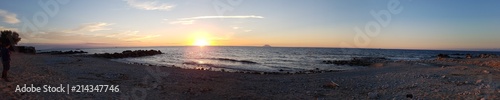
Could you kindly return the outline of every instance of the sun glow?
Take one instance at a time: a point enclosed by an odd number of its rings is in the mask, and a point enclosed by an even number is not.
[[[208,40],[204,39],[196,39],[194,43],[195,46],[200,46],[201,47],[210,45],[210,42]]]
[[[191,36],[192,38],[190,40],[193,46],[199,46],[201,47],[213,45],[212,41],[211,41],[213,38],[211,34],[209,32],[205,31],[195,31],[197,32],[193,32]]]

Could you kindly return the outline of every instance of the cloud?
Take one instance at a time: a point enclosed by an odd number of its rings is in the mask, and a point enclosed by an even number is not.
[[[92,34],[82,34],[68,33],[64,31],[52,31],[48,32],[42,32],[39,34],[34,34],[23,37],[23,40],[26,39],[30,41],[23,41],[26,43],[53,43],[57,44],[64,43],[110,43],[139,42],[160,36],[158,35],[139,34],[139,31],[122,31],[106,33]]]
[[[18,29],[16,28],[7,28],[9,27],[0,26],[0,30],[7,30],[18,31]]]
[[[159,3],[158,1],[154,0],[155,1],[149,0],[123,0],[127,2],[127,4],[135,8],[145,10],[161,10],[166,11],[170,10],[176,6],[164,3]]]
[[[7,11],[0,9],[0,16],[3,17],[4,22],[11,24],[15,24],[21,22],[19,21],[21,20],[17,19],[17,15],[13,13],[11,13]]]
[[[135,36],[140,32],[138,31],[125,31],[123,32],[117,32],[109,34],[103,35],[106,37],[111,37],[122,38],[128,36]]]
[[[189,25],[194,23],[196,21],[194,20],[176,20],[178,21],[173,21],[169,23],[172,24],[176,24]]]
[[[139,34],[139,31],[134,31],[128,30],[130,31],[124,31],[112,33],[104,34],[96,34],[93,36],[100,37],[110,38],[117,39],[118,41],[131,42],[141,42],[141,41],[153,38],[160,36],[161,35],[153,35]]]
[[[126,30],[128,31],[120,30],[110,30],[112,29],[107,27],[114,24],[99,22],[94,23],[90,23],[84,24],[75,28],[64,29],[48,31],[40,32],[37,34],[20,34],[23,39],[22,43],[43,43],[64,44],[95,43],[109,43],[116,44],[138,42],[150,40],[153,38],[156,38],[161,35],[153,34],[143,34],[138,31]],[[102,30],[109,30],[111,31],[95,32]],[[0,29],[7,29],[5,28],[0,26]]]
[[[84,24],[74,29],[68,31],[66,31],[70,33],[77,32],[92,32],[104,30],[110,30],[112,29],[107,27],[112,25],[113,25],[113,24],[101,22],[97,22],[95,23],[90,23]]]
[[[181,18],[177,20],[169,22],[171,23],[169,24],[181,24],[186,25],[193,24],[196,20],[207,19],[262,19],[265,17],[260,16],[251,15],[247,16],[202,16],[186,18]]]
[[[214,19],[218,18],[223,19],[241,19],[254,18],[261,19],[265,17],[259,16],[252,15],[248,16],[202,16],[196,17],[186,18],[182,18],[178,20],[190,20],[205,19]]]

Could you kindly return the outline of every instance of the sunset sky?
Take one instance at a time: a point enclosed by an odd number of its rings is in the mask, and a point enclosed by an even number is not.
[[[96,47],[135,46],[187,46],[204,44],[216,46],[262,46],[266,44],[274,46],[297,47],[344,47],[377,48],[426,49],[477,49],[500,48],[500,1],[496,0],[393,0],[398,2],[401,12],[391,15],[391,20],[386,27],[381,27],[378,36],[368,36],[369,41],[363,41],[364,45],[357,44],[355,26],[365,31],[365,25],[372,21],[377,21],[369,11],[388,10],[391,0],[0,0],[0,30],[15,30],[21,33],[22,38],[21,45],[38,45]],[[38,30],[33,32],[31,28],[25,28],[30,25]],[[44,9],[48,3],[48,9]]]

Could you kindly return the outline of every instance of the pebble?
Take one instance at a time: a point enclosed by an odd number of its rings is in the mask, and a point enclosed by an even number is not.
[[[411,94],[407,94],[406,97],[409,98],[413,98],[413,95]]]
[[[487,70],[483,70],[482,72],[486,74],[487,74],[491,73]]]
[[[369,99],[375,99],[379,98],[379,96],[377,92],[370,92],[368,93]]]
[[[476,84],[482,83],[483,80],[480,79],[476,81]]]
[[[323,87],[328,88],[335,88],[339,86],[338,84],[332,81],[328,82],[327,84],[323,85]]]
[[[462,70],[467,70],[468,68],[467,67],[463,67],[463,68],[460,69]]]
[[[370,66],[374,67],[383,67],[385,65],[382,63],[375,63]]]

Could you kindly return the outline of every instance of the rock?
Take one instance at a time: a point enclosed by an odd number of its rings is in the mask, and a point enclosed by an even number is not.
[[[411,94],[407,94],[406,97],[409,98],[413,98],[413,95]]]
[[[16,50],[20,52],[20,53],[35,54],[36,54],[36,50],[35,47],[29,46],[15,46]]]
[[[326,84],[322,86],[325,88],[335,88],[339,86],[338,84],[332,81],[331,81]]]
[[[369,66],[373,67],[383,67],[384,65],[384,63],[374,63]]]
[[[450,56],[445,54],[438,54],[437,57],[438,60],[441,60],[445,58],[450,58]]]
[[[467,59],[471,59],[472,58],[471,54],[467,54],[466,57]]]
[[[467,70],[469,68],[467,67],[461,67],[460,70]]]
[[[495,54],[481,54],[480,53],[479,58],[497,58],[497,55]]]
[[[378,99],[379,98],[379,94],[376,92],[369,92],[368,95],[369,99]]]
[[[487,70],[483,70],[482,73],[488,74],[491,73]]]
[[[482,81],[484,80],[480,79],[476,81],[475,84],[479,84],[483,82]]]
[[[37,53],[40,54],[46,54],[57,55],[61,55],[74,54],[78,54],[89,53],[81,50],[74,50],[76,51],[71,50],[69,51],[55,51],[43,52]]]
[[[127,50],[120,53],[114,53],[112,54],[108,53],[98,54],[94,54],[95,57],[112,58],[120,58],[137,57],[150,56],[160,54],[164,54],[159,50],[137,50],[135,51]]]

